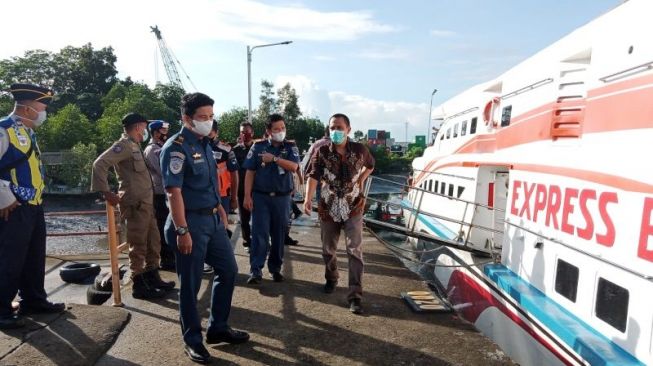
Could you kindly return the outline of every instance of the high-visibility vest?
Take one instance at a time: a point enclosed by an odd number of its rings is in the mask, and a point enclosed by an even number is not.
[[[218,168],[219,188],[221,198],[229,195],[229,189],[231,186],[231,174],[228,170],[226,160],[217,164]]]

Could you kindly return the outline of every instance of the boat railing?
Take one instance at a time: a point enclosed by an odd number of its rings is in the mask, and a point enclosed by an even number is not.
[[[366,182],[365,193],[367,199],[366,212],[372,202],[378,205],[400,205],[402,210],[407,210],[411,214],[407,216],[409,220],[402,225],[385,221],[375,217],[364,216],[364,222],[374,225],[384,229],[429,242],[473,252],[482,252],[496,258],[500,253],[500,246],[496,246],[491,240],[482,244],[474,243],[470,240],[473,231],[479,230],[491,234],[501,234],[502,230],[474,223],[474,218],[479,209],[503,211],[480,203],[466,200],[430,191],[403,183],[375,176],[371,176]],[[423,209],[424,199],[427,195],[436,196],[457,202],[464,206],[462,217],[455,217],[434,213]],[[428,220],[430,218],[455,224],[459,227],[456,236],[452,238],[440,236],[418,229],[417,223],[420,218]],[[396,186],[400,188],[400,193],[396,199],[400,199],[401,203],[389,201],[370,191],[373,181]],[[413,199],[407,205],[406,197],[409,192],[415,192]]]

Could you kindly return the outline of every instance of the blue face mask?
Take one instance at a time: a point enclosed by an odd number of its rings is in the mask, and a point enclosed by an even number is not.
[[[333,143],[337,145],[341,144],[345,141],[346,135],[347,134],[343,131],[337,130],[331,130],[330,133],[330,137]]]

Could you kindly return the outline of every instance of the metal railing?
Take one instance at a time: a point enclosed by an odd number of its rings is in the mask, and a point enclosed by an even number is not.
[[[466,251],[486,253],[496,259],[500,253],[500,249],[494,246],[494,242],[489,248],[485,245],[476,245],[469,241],[473,230],[481,230],[491,233],[502,233],[504,231],[482,225],[474,224],[474,219],[478,208],[503,212],[504,210],[499,209],[475,202],[433,192],[414,186],[409,186],[405,184],[371,175],[366,182],[365,193],[367,201],[382,204],[396,205],[398,204],[374,197],[370,192],[372,181],[376,181],[399,186],[402,200],[400,204],[401,209],[410,211],[409,221],[399,225],[369,217],[364,217],[364,222],[398,233],[421,240]],[[456,218],[423,210],[424,198],[427,195],[437,196],[465,204],[461,218]],[[434,235],[424,231],[416,230],[417,222],[420,216],[449,222],[458,225],[458,234],[453,240]],[[410,206],[403,203],[403,198],[410,192],[415,192]],[[470,207],[473,211],[470,219],[466,220]]]
[[[113,306],[124,306],[121,300],[120,285],[120,278],[118,260],[118,256],[120,252],[128,247],[127,243],[118,244],[118,237],[120,233],[120,229],[116,224],[118,213],[110,203],[106,202],[106,210],[71,211],[61,212],[46,212],[45,216],[53,217],[64,216],[77,216],[100,215],[105,214],[107,221],[107,230],[89,231],[50,232],[45,235],[52,237],[78,236],[95,235],[107,235],[108,239],[109,257],[111,268],[112,280]]]

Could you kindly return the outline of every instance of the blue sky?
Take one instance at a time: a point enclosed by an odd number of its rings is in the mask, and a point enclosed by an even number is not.
[[[117,55],[120,76],[155,84],[156,41],[148,26],[156,24],[198,89],[214,97],[218,113],[235,106],[247,106],[246,46],[292,40],[292,45],[257,49],[253,52],[252,75],[254,109],[257,105],[260,79],[272,80],[277,87],[288,81],[297,89],[303,111],[326,120],[332,113],[345,112],[352,118],[353,130],[374,128],[389,130],[397,140],[405,140],[405,122],[409,123],[408,138],[426,133],[431,91],[436,88],[435,105],[475,84],[491,79],[585,23],[617,6],[621,0],[526,1],[435,1],[268,1],[240,0],[136,1],[119,0],[99,3],[77,0],[57,2],[33,0],[28,12],[20,8],[19,1],[5,4],[12,16],[4,17],[5,29],[22,29],[23,37],[16,38],[6,31],[0,41],[0,58],[21,55],[25,50],[39,48],[55,51],[66,45],[80,45],[91,41],[95,47],[113,46]],[[163,67],[158,66],[159,80],[167,81]],[[27,22],[45,27],[24,27]]]

